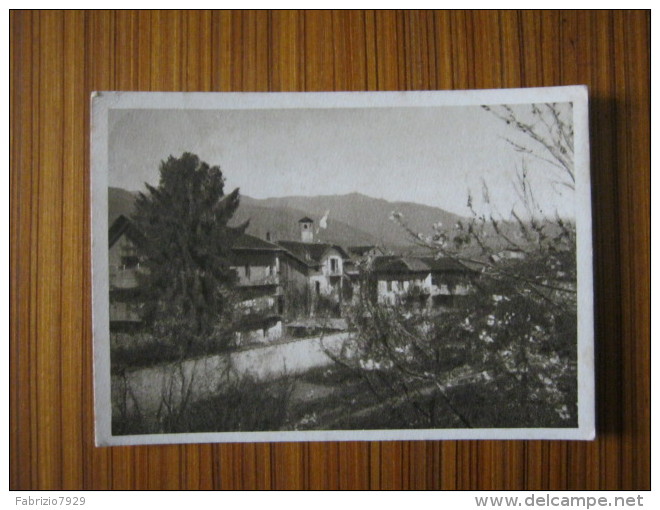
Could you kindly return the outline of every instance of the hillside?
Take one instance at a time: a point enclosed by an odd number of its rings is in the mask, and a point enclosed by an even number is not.
[[[300,240],[299,220],[306,216],[312,216],[307,211],[285,206],[266,206],[255,200],[248,197],[242,197],[240,206],[230,224],[235,225],[239,224],[246,220],[250,219],[248,233],[264,239],[269,232],[274,240]],[[377,244],[378,239],[369,233],[341,221],[329,221],[326,229],[317,228],[320,217],[312,217],[317,222],[316,227],[318,231],[316,237],[319,241],[349,246],[356,245],[370,245]]]
[[[241,197],[241,204],[231,223],[236,225],[250,218],[249,233],[262,238],[269,232],[274,240],[296,240],[300,237],[298,220],[306,216],[315,220],[317,229],[325,212],[329,211],[327,229],[318,229],[318,240],[349,246],[356,245],[377,245],[389,248],[411,246],[411,240],[408,234],[398,225],[390,220],[391,213],[396,210],[402,214],[406,222],[413,230],[427,233],[431,232],[434,223],[440,222],[444,225],[453,225],[459,217],[441,209],[413,203],[399,202],[391,202],[381,199],[376,199],[356,193],[345,195],[320,196],[308,197],[287,197],[263,199],[255,199],[245,196]],[[109,225],[121,214],[128,216],[132,215],[136,193],[117,188],[109,188]]]
[[[304,197],[298,196],[264,199],[260,200],[250,199],[249,203],[271,209],[275,208],[279,209],[286,208],[302,211],[317,222],[326,211],[330,211],[328,218],[328,229],[332,228],[333,223],[340,222],[367,233],[376,241],[364,244],[377,244],[389,247],[411,245],[410,236],[398,225],[389,219],[393,211],[401,212],[407,225],[415,232],[431,233],[434,224],[439,222],[446,226],[453,226],[460,217],[442,209],[409,202],[391,202],[366,196],[358,193],[352,193],[345,195],[339,195]]]
[[[130,192],[120,188],[108,187],[108,225],[111,226],[114,221],[121,215],[128,217],[133,213],[134,205],[138,193]]]

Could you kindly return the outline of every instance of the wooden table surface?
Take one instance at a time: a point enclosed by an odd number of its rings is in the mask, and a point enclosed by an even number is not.
[[[14,489],[308,488],[441,489],[650,489],[650,12],[459,12],[357,12],[150,12],[12,11],[10,15],[10,161],[10,321],[10,487]],[[90,295],[89,97],[92,90],[227,91],[423,90],[547,86],[587,83],[590,90],[595,266],[598,438],[595,442],[465,441],[244,444],[218,444],[95,448],[93,437],[92,345]]]

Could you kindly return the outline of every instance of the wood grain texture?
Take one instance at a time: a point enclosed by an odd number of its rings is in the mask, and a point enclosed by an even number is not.
[[[10,267],[11,271],[10,308],[10,488],[17,489],[234,489],[336,488],[347,489],[650,489],[650,12],[500,12],[352,11],[202,12],[12,11],[10,17],[10,159]],[[92,90],[239,91],[422,90],[568,85],[587,84],[590,90],[595,267],[598,439],[594,442],[489,441],[374,442],[151,446],[96,448],[93,442],[92,348],[90,295],[89,98]]]

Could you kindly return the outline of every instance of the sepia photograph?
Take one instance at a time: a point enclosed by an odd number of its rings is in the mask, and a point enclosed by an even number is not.
[[[92,171],[91,182],[96,440],[98,445],[212,442],[467,439],[595,439],[592,250],[587,88],[575,87],[435,92],[281,93],[173,93],[95,92],[92,97]]]

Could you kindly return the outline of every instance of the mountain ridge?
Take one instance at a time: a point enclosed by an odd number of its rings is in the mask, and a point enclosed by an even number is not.
[[[229,224],[236,225],[250,218],[250,225],[247,232],[263,239],[269,233],[272,240],[300,240],[299,219],[308,215],[314,220],[318,241],[347,246],[374,245],[385,248],[413,246],[413,240],[408,232],[390,219],[393,212],[401,213],[403,222],[414,232],[431,233],[436,222],[448,227],[455,224],[461,217],[437,207],[402,201],[393,202],[380,198],[375,198],[356,192],[347,194],[330,195],[274,197],[262,199],[241,195],[239,208]],[[110,225],[121,214],[131,216],[137,193],[118,188],[110,187],[108,191],[108,212]],[[320,228],[320,221],[327,213],[327,229]]]
[[[376,244],[387,246],[403,246],[412,244],[412,237],[401,226],[391,220],[392,213],[396,212],[402,214],[402,220],[413,232],[432,233],[434,224],[440,223],[445,226],[452,226],[462,217],[439,208],[411,202],[393,202],[380,198],[375,198],[355,192],[343,195],[318,195],[311,197],[300,196],[278,197],[263,199],[248,198],[250,204],[265,207],[286,207],[304,212],[317,222],[328,211],[328,225],[337,220],[368,233],[377,240]]]

